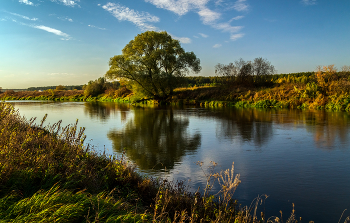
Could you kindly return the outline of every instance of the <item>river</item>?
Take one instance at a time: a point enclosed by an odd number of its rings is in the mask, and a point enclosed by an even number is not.
[[[205,172],[212,161],[218,163],[214,170],[229,169],[234,161],[235,172],[240,174],[242,183],[238,187],[234,197],[243,205],[250,205],[254,198],[263,194],[269,195],[264,204],[258,208],[266,211],[266,216],[280,216],[279,210],[282,210],[285,222],[292,210],[292,203],[295,204],[296,215],[303,217],[303,222],[337,222],[345,208],[350,210],[350,113],[343,112],[257,109],[182,107],[134,107],[128,104],[77,102],[52,102],[10,101],[21,114],[28,118],[37,117],[38,121],[46,114],[48,114],[47,124],[52,124],[60,120],[67,125],[79,119],[79,126],[86,127],[87,142],[98,151],[121,156],[124,150],[128,160],[135,164],[140,172],[154,176],[166,177],[170,180],[183,180],[194,192],[199,187],[203,188],[206,181],[203,171],[196,163],[201,160]],[[346,211],[344,215],[350,216],[350,211]]]

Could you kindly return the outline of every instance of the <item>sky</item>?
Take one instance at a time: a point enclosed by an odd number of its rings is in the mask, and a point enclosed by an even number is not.
[[[278,73],[286,73],[314,71],[318,65],[328,65],[333,64],[340,70],[343,65],[350,65],[350,0],[178,0],[0,0],[0,86],[4,89],[62,85],[80,85],[103,76],[109,68],[109,59],[115,55],[120,55],[125,45],[137,35],[147,30],[166,31],[174,38],[179,40],[185,51],[193,51],[201,61],[202,71],[198,74],[189,74],[195,76],[215,76],[215,64],[227,64],[242,58],[247,61],[260,57],[267,59],[276,69]]]

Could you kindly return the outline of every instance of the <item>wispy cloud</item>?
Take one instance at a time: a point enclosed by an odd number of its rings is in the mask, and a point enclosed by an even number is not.
[[[70,18],[66,16],[67,17],[56,17],[59,19],[63,21],[66,21],[73,22],[73,19]]]
[[[178,37],[173,35],[169,33],[167,34],[171,35],[172,38],[178,40],[182,43],[184,44],[188,44],[192,42],[192,40],[190,38],[186,37]]]
[[[159,22],[159,18],[150,14],[147,12],[139,12],[124,6],[122,6],[118,4],[110,3],[105,4],[107,5],[102,6],[102,8],[109,12],[116,18],[120,21],[128,21],[133,23],[138,27],[143,30],[156,30],[157,28],[149,23]]]
[[[212,47],[215,48],[219,48],[223,45],[219,44],[216,44]]]
[[[4,11],[7,12],[9,14],[19,17],[23,19],[24,19],[32,21],[36,21],[39,19],[37,18],[30,18],[26,16],[15,13]]]
[[[246,2],[246,0],[237,0],[234,4],[233,8],[237,11],[247,11],[249,9],[249,5]]]
[[[198,34],[204,38],[207,38],[208,36],[208,35],[201,33]]]
[[[156,0],[144,0],[154,5],[158,8],[166,9],[167,10],[171,11],[180,16],[187,14],[190,11],[195,10],[198,14],[203,22],[203,23],[207,24],[213,22],[218,19],[220,18],[221,14],[217,12],[211,10],[205,5],[210,1],[208,0]]]
[[[191,8],[199,2],[198,0],[192,0],[194,1],[186,0],[178,0],[180,1],[172,0],[146,0],[144,1],[149,2],[154,5],[158,8],[162,8],[173,12],[180,16],[184,15],[189,12]]]
[[[245,35],[242,33],[238,33],[240,34],[232,34],[230,37],[231,40],[234,41],[243,37]]]
[[[74,7],[75,6],[79,6],[77,2],[80,2],[80,0],[50,0],[53,2],[58,2],[64,4],[66,6]]]
[[[19,2],[27,5],[31,5],[34,6],[34,4],[28,0],[19,0]]]
[[[106,28],[102,28],[92,25],[87,25],[92,28],[96,28],[102,30],[106,30]]]
[[[41,25],[28,25],[31,27],[37,29],[43,30],[54,34],[62,37],[61,40],[68,40],[72,38],[67,34],[59,30],[45,26]]]
[[[215,3],[215,5],[221,5],[223,1],[224,0],[216,0]]]
[[[313,5],[317,4],[317,1],[315,0],[302,0],[301,2],[305,5]]]
[[[52,33],[56,35],[61,37],[61,40],[68,40],[72,39],[71,36],[59,30],[49,27],[42,25],[29,24],[17,21],[18,20],[12,19],[10,20],[21,25],[26,26],[37,29],[43,30],[47,32]]]
[[[243,27],[244,26],[232,26],[228,23],[218,23],[220,24],[216,24],[216,26],[214,28],[221,30],[224,32],[235,33],[240,31]]]
[[[229,24],[230,23],[234,20],[239,20],[245,17],[243,16],[235,16],[237,17],[233,17],[233,18],[229,20]]]
[[[205,7],[204,7],[198,11],[198,15],[199,15],[204,24],[209,25],[216,21],[217,20],[221,17],[221,14],[217,12],[215,12]]]
[[[184,15],[191,11],[195,11],[199,15],[201,20],[202,20],[203,24],[208,25],[216,29],[220,30],[224,32],[228,32],[231,34],[238,32],[243,26],[232,26],[229,24],[231,21],[227,23],[217,23],[221,17],[221,13],[212,10],[207,7],[208,0],[144,0],[150,3],[156,6],[156,7],[168,10],[180,16]],[[239,0],[235,3],[234,8],[238,11],[244,11],[248,9],[248,4],[244,2],[247,0]],[[222,4],[223,0],[217,0],[214,4],[218,5]],[[234,17],[238,19],[237,20],[244,17]]]

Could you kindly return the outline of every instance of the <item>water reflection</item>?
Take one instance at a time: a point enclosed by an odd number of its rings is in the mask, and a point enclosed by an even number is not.
[[[216,113],[215,114],[219,121],[219,126],[217,130],[217,135],[218,139],[229,139],[233,140],[239,136],[243,141],[248,142],[254,142],[255,145],[260,148],[264,144],[268,142],[273,136],[272,119],[271,110],[266,111],[262,110],[252,109],[223,109],[222,112]]]
[[[124,121],[127,119],[127,112],[130,111],[130,105],[125,103],[121,103],[105,102],[104,103],[98,102],[91,102],[89,103],[85,103],[84,113],[89,115],[89,117],[93,119],[94,118],[99,120],[103,122],[108,121],[112,113],[113,114],[120,113],[121,117],[121,120]]]
[[[161,109],[138,108],[134,110],[134,117],[126,123],[125,127],[121,130],[113,130],[108,133],[108,137],[112,142],[115,151],[120,152],[125,148],[127,157],[135,162],[141,170],[168,170],[173,169],[175,164],[181,161],[181,158],[190,152],[196,151],[201,146],[201,135],[198,133],[190,134],[188,130],[189,119],[180,115],[174,115],[174,111],[170,108],[165,110]]]
[[[350,118],[349,113],[343,112],[312,111],[288,110],[275,110],[274,122],[280,124],[292,124],[295,126],[301,126],[314,135],[314,142],[316,147],[322,149],[333,149],[337,139],[339,140],[341,144],[346,144],[348,141],[348,131]]]

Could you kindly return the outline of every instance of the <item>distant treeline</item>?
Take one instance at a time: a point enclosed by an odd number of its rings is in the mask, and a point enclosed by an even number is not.
[[[58,87],[56,86],[45,86],[43,87],[30,87],[26,90],[31,91],[37,91],[42,90],[42,91],[51,89],[54,90]],[[64,86],[64,89],[67,90],[82,90],[82,89],[84,85],[71,85],[69,86]]]
[[[185,77],[188,87],[199,86],[214,86],[217,84],[223,83],[226,79],[226,77],[224,76],[211,76],[207,77],[203,76],[188,76],[186,77]],[[279,74],[271,75],[271,79],[275,81],[276,80],[280,78],[287,77],[295,77],[293,78],[302,77],[311,77],[315,76],[315,72],[301,72],[297,73]]]

